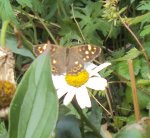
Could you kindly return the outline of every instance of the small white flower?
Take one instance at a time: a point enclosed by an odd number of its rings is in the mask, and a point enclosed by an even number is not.
[[[104,63],[98,66],[92,63],[91,63],[86,67],[84,68],[87,69],[81,72],[77,75],[72,75],[68,74],[64,75],[57,76],[59,75],[52,76],[55,88],[56,88],[57,92],[58,98],[61,98],[64,94],[65,96],[63,102],[64,105],[68,105],[72,100],[75,95],[76,97],[76,99],[79,105],[82,109],[86,107],[91,107],[91,103],[87,88],[90,88],[96,90],[105,90],[105,89],[107,85],[107,81],[106,79],[101,77],[98,72],[104,68],[105,68],[111,64],[109,63]]]

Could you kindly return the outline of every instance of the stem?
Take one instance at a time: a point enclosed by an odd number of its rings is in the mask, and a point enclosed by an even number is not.
[[[77,26],[82,37],[83,41],[85,41],[85,38],[79,25],[76,19],[75,18],[73,6],[73,4],[71,5],[72,9],[73,18]]]
[[[127,23],[126,24],[120,16],[119,17],[120,20],[124,26],[130,33],[134,38],[140,47],[142,52],[144,56],[146,61],[149,68],[150,70],[150,64],[149,59],[144,47],[139,40],[132,30],[130,28]]]
[[[6,44],[5,45],[6,41],[5,42],[6,38],[6,33],[7,27],[9,23],[8,19],[7,21],[3,21],[1,33],[1,39],[0,37],[1,43],[1,47],[3,47],[4,48]]]
[[[136,119],[137,123],[141,118],[139,106],[137,92],[135,79],[133,66],[133,62],[130,58],[128,61],[128,62],[130,77],[131,82],[132,94],[133,102],[135,114]]]
[[[105,111],[111,116],[113,115],[99,102],[91,92],[90,94],[93,98]]]
[[[53,35],[45,24],[43,20],[40,18],[39,19],[41,23],[44,27],[48,33],[55,44],[58,45],[58,44]]]
[[[74,107],[80,115],[81,117],[85,122],[93,131],[97,136],[98,138],[102,138],[102,136],[101,136],[99,131],[98,130],[88,119],[84,114],[82,111],[82,109],[77,105],[75,101],[72,101],[72,103]]]

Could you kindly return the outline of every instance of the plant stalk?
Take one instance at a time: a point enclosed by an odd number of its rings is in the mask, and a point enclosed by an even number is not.
[[[4,21],[3,21],[1,33],[1,39],[0,37],[1,43],[1,47],[3,47],[3,49],[6,45],[6,33],[9,22],[8,20]]]
[[[141,43],[137,37],[128,25],[128,24],[124,22],[122,18],[119,16],[120,21],[121,21],[124,26],[130,33],[134,38],[140,47],[141,50],[144,56],[146,61],[149,68],[150,70],[150,65],[149,58],[144,47]]]
[[[130,58],[128,61],[128,63],[129,71],[131,83],[132,93],[133,102],[135,114],[136,121],[138,122],[141,118],[139,106],[137,92],[135,78],[134,73],[133,62]]]

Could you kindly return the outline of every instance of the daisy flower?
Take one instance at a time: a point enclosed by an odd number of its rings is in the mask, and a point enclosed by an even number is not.
[[[70,74],[62,75],[52,75],[53,82],[55,87],[57,91],[57,95],[59,99],[64,95],[65,95],[63,102],[64,105],[68,105],[72,100],[74,97],[75,96],[77,101],[79,105],[82,109],[86,107],[91,107],[91,103],[87,88],[90,88],[94,90],[105,90],[105,89],[107,85],[107,81],[106,79],[101,77],[98,72],[103,69],[110,65],[110,63],[104,63],[98,66],[92,63],[90,63],[84,68],[86,69],[82,71],[75,75]]]

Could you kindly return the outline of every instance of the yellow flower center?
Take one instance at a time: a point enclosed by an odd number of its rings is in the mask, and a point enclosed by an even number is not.
[[[11,82],[3,80],[0,80],[0,108],[5,107],[7,107],[9,105],[12,98],[15,92],[16,88],[15,84],[11,83]]]
[[[0,80],[0,92],[2,92],[7,95],[14,93],[15,89],[15,85],[12,83],[8,81]]]
[[[79,87],[86,83],[88,81],[89,77],[89,75],[87,71],[85,70],[82,71],[77,74],[66,74],[66,75],[65,79],[68,84],[75,87]]]

